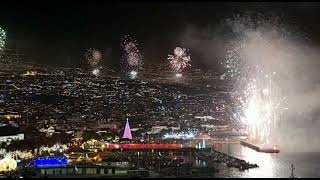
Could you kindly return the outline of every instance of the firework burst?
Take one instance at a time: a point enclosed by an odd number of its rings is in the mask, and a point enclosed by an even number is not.
[[[191,60],[190,55],[187,55],[187,50],[184,48],[177,47],[174,49],[174,53],[173,55],[169,54],[167,59],[170,61],[170,65],[171,69],[175,72],[179,72],[179,73],[183,71],[186,67],[191,66],[190,62]]]
[[[1,50],[5,47],[6,33],[0,26],[0,50]]]
[[[229,22],[237,36],[236,40],[231,42],[228,47],[226,53],[226,60],[223,64],[225,68],[225,73],[220,77],[223,79],[228,78],[234,80],[234,100],[235,104],[238,109],[234,112],[233,117],[238,121],[245,125],[250,140],[260,143],[270,143],[272,136],[272,132],[276,129],[279,122],[281,120],[282,108],[286,103],[286,98],[282,89],[279,75],[276,71],[281,67],[281,61],[286,55],[284,50],[278,47],[286,47],[282,43],[285,39],[282,31],[276,31],[275,21],[264,21],[260,18],[254,20],[246,18],[239,18]]]
[[[264,73],[260,71],[252,74],[252,76],[245,80],[244,79],[240,82],[238,87],[240,89],[237,100],[236,98],[238,107],[242,110],[239,111],[238,117],[241,122],[246,125],[247,131],[249,135],[250,140],[259,142],[260,143],[270,143],[271,135],[272,130],[277,127],[278,121],[280,120],[281,110],[281,105],[285,104],[286,97],[280,95],[280,89],[277,83],[277,77],[276,73],[268,74],[270,73]],[[244,84],[240,87],[240,83]]]
[[[0,58],[3,54],[2,55],[3,52],[2,51],[5,47],[6,36],[6,32],[0,27]]]
[[[85,57],[87,62],[90,66],[94,66],[98,65],[102,58],[102,53],[98,50],[94,48],[91,48],[87,49],[85,53]]]
[[[125,69],[136,70],[142,68],[143,64],[143,57],[138,47],[138,45],[137,41],[132,38],[131,37],[126,35],[121,41],[121,48],[123,52],[122,57],[122,62]]]

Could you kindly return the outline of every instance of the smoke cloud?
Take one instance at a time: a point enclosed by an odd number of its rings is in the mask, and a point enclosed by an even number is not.
[[[276,89],[276,93],[272,94],[272,100],[284,99],[280,106],[274,110],[278,120],[276,124],[271,127],[270,135],[272,140],[270,143],[275,143],[284,151],[320,151],[320,139],[318,138],[320,126],[320,86],[320,52],[318,47],[312,46],[311,42],[307,40],[305,33],[282,17],[277,15],[267,16],[260,14],[256,16],[247,14],[243,16],[235,16],[231,18],[226,18],[222,22],[211,24],[205,27],[188,24],[182,33],[180,38],[183,45],[199,55],[199,59],[207,65],[214,67],[219,66],[219,69],[224,69],[220,62],[226,62],[229,48],[236,52],[232,57],[240,63],[238,64],[243,74],[247,72],[246,76],[257,76],[256,78],[264,77],[265,74],[276,74],[275,78],[272,78],[272,89]],[[259,67],[261,75],[256,72],[249,71],[243,72],[246,66],[255,67]]]

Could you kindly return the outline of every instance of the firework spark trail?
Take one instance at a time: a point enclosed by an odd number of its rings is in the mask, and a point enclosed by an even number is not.
[[[276,78],[274,74],[270,75],[262,73],[261,74],[257,73],[257,74],[254,73],[250,78],[246,80],[247,84],[243,87],[242,92],[242,99],[239,99],[240,106],[243,110],[240,116],[240,120],[247,125],[248,131],[250,135],[251,140],[257,141],[261,143],[270,143],[270,133],[272,132],[272,128],[276,128],[280,113],[279,108],[280,104],[285,100],[284,97],[278,96],[278,87],[273,83]]]
[[[86,50],[85,55],[85,59],[86,57],[87,62],[90,66],[94,66],[98,65],[102,57],[102,53],[98,50],[94,48],[90,48]]]
[[[191,59],[189,55],[187,55],[187,50],[184,48],[176,47],[174,50],[174,54],[172,55],[169,54],[167,59],[170,61],[171,69],[174,71],[179,73],[183,71],[186,67],[191,66],[190,62],[191,60]]]
[[[284,52],[278,50],[277,48],[279,43],[283,38],[282,32],[277,31],[278,39],[268,37],[269,34],[265,35],[269,27],[273,28],[271,32],[274,33],[274,27],[279,27],[274,25],[272,21],[265,21],[259,17],[258,20],[247,19],[239,17],[233,21],[227,21],[231,26],[239,38],[229,44],[226,54],[226,60],[224,64],[225,72],[221,77],[222,79],[227,78],[234,79],[236,82],[234,86],[235,90],[235,104],[240,108],[232,114],[234,118],[246,125],[249,137],[252,141],[256,141],[260,143],[270,143],[272,131],[276,128],[282,112],[280,108],[286,101],[285,96],[282,95],[275,66],[273,66],[279,62],[279,57],[283,57]]]
[[[138,47],[138,42],[129,36],[127,35],[121,39],[120,45],[123,52],[122,56],[122,60],[123,68],[127,70],[125,71],[132,70],[138,70],[142,68],[143,64],[143,57]]]
[[[0,56],[1,58],[4,52],[3,51],[5,47],[6,41],[5,43],[6,39],[6,33],[0,26]]]
[[[6,33],[0,26],[0,50],[3,50],[5,46],[6,37]]]

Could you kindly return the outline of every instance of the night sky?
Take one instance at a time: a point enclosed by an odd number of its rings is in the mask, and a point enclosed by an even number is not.
[[[190,2],[180,3],[111,3],[100,1],[94,1],[90,2],[80,1],[62,2],[64,1],[50,2],[19,2],[3,3],[1,6],[2,12],[0,16],[0,26],[6,30],[8,34],[8,39],[7,44],[9,48],[18,48],[38,62],[49,64],[78,64],[85,49],[92,47],[100,49],[105,55],[106,64],[116,67],[119,63],[119,47],[120,37],[125,34],[129,34],[137,39],[144,54],[146,63],[162,61],[175,46],[181,45],[178,36],[182,32],[186,25],[191,24],[200,27],[206,27],[206,25],[218,22],[222,19],[244,11],[267,11],[285,14],[294,22],[304,29],[310,36],[315,44],[320,42],[320,25],[318,21],[320,17],[320,3],[249,3],[194,3]],[[193,57],[198,63],[201,64],[201,58],[197,58]]]

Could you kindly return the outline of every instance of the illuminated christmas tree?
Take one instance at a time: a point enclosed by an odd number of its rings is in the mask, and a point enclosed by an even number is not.
[[[129,124],[128,117],[127,120],[125,127],[125,130],[122,138],[127,139],[128,139],[132,140],[132,136],[131,131]]]

